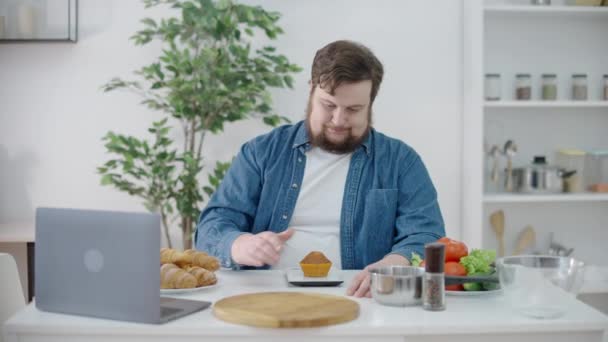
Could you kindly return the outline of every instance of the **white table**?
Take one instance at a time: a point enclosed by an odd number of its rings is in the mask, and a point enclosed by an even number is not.
[[[488,297],[447,297],[447,310],[442,312],[431,312],[423,310],[420,306],[404,308],[383,306],[368,298],[355,299],[360,305],[360,316],[356,320],[343,324],[319,328],[279,329],[255,328],[227,323],[215,318],[210,309],[161,325],[148,325],[43,312],[38,311],[32,303],[7,321],[5,327],[5,337],[7,342],[28,341],[159,341],[165,342],[182,341],[284,341],[288,338],[290,342],[301,341],[438,341],[463,342],[482,341],[486,342],[563,341],[601,341],[604,330],[608,327],[608,317],[572,297],[563,299],[571,301],[569,310],[561,319],[541,320],[523,317],[507,308],[503,295]],[[301,288],[288,286],[281,271],[219,271],[218,276],[219,282],[217,287],[181,296],[185,298],[215,301],[227,296],[252,292],[275,291],[307,291],[343,295],[346,289],[346,283],[337,288]],[[348,282],[356,272],[343,272]]]

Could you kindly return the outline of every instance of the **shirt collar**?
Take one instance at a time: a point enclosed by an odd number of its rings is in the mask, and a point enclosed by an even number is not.
[[[297,148],[304,147],[304,151],[308,151],[312,148],[304,120],[302,120],[297,124],[298,126],[296,134],[292,148]],[[370,132],[365,140],[362,144],[365,151],[368,156],[370,155],[370,149],[372,138],[372,134],[373,136],[375,129],[371,128]]]

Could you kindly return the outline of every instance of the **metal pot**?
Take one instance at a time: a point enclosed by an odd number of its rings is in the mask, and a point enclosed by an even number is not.
[[[524,193],[559,193],[564,192],[565,188],[564,180],[576,173],[576,170],[569,171],[564,169],[548,165],[544,156],[535,156],[532,164],[526,167],[516,168],[512,169],[512,174],[514,185],[514,191]]]
[[[420,305],[422,302],[422,277],[425,272],[424,268],[411,266],[386,266],[369,270],[371,277],[371,283],[370,287],[372,296],[377,302],[384,305],[397,306],[409,306]]]

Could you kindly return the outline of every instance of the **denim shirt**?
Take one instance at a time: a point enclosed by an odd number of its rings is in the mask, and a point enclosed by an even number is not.
[[[418,154],[403,142],[386,136],[372,129],[363,144],[353,152],[345,185],[341,210],[340,229],[341,261],[343,269],[360,269],[383,258],[387,254],[396,253],[410,259],[413,251],[424,256],[424,245],[445,235],[444,225],[437,199],[437,194],[426,169]],[[231,260],[231,245],[240,234],[270,231],[278,233],[287,229],[295,207],[304,173],[306,162],[306,153],[311,147],[304,121],[292,125],[285,125],[245,143],[217,189],[200,215],[195,235],[195,247],[219,258],[222,267],[242,268]]]

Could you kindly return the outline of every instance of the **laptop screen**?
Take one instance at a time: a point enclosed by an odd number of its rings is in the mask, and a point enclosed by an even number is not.
[[[36,212],[35,282],[36,306],[41,310],[141,322],[157,322],[160,317],[160,285],[159,262],[160,236],[160,218],[157,214],[56,208],[38,208]]]

